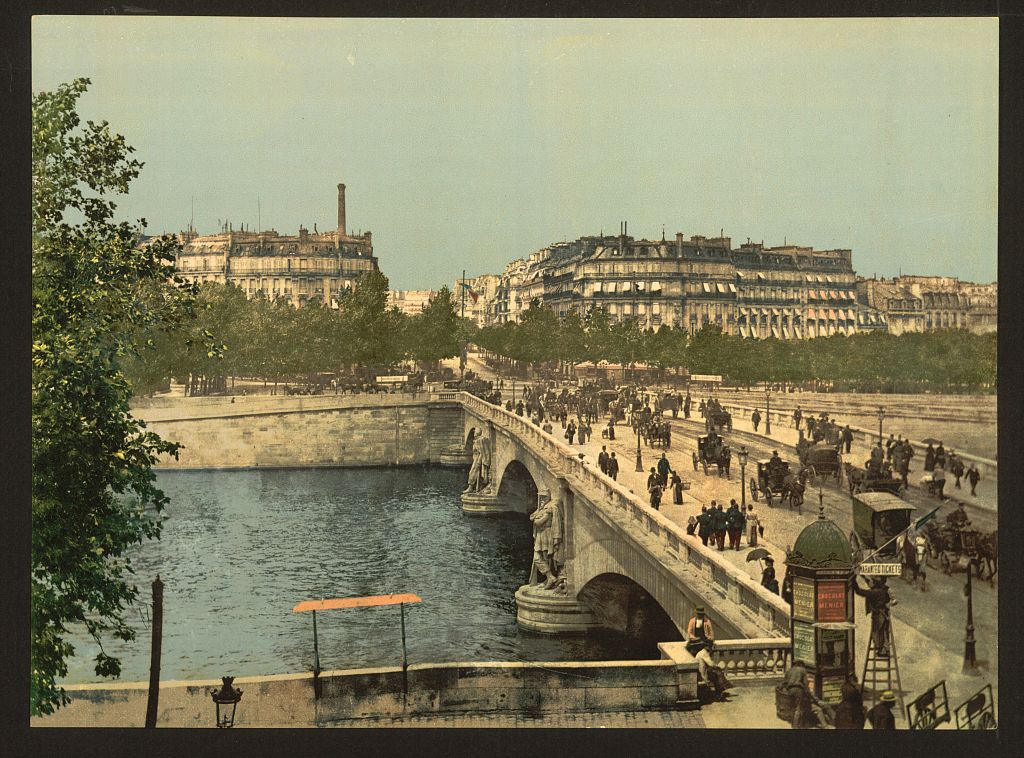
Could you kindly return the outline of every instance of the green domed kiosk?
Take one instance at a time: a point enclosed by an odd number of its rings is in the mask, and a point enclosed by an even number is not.
[[[840,687],[848,675],[854,671],[855,625],[851,581],[854,571],[854,556],[848,539],[836,524],[825,517],[821,506],[818,519],[803,529],[787,556],[787,574],[792,580],[791,625],[792,659],[804,661],[813,682],[809,682],[818,698],[830,703],[837,703],[841,700]]]

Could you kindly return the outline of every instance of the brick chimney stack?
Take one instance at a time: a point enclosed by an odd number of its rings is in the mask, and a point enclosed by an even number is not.
[[[345,196],[345,186],[342,182],[337,185],[338,191],[338,234],[344,236],[346,233],[346,219]]]

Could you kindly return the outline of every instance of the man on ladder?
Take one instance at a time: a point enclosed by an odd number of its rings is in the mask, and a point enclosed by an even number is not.
[[[857,594],[866,597],[866,611],[871,614],[871,634],[865,659],[862,683],[865,694],[871,693],[872,700],[876,700],[880,691],[884,691],[882,702],[888,703],[898,700],[902,709],[902,689],[891,623],[891,608],[896,602],[891,596],[885,577],[875,576],[867,589],[861,588],[855,576],[852,587]]]

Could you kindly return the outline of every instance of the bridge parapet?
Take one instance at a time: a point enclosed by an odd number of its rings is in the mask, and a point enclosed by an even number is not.
[[[519,438],[522,443],[543,454],[554,474],[566,481],[609,520],[626,530],[651,557],[677,575],[685,575],[684,583],[711,597],[718,596],[728,602],[717,604],[725,617],[740,617],[735,626],[756,627],[764,633],[789,636],[789,606],[778,596],[768,591],[724,558],[687,535],[685,529],[651,507],[632,491],[606,475],[579,456],[578,451],[557,439],[526,419],[467,393],[462,393],[459,401],[473,415],[493,422]]]

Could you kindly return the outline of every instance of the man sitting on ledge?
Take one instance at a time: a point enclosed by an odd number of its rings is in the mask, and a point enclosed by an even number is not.
[[[715,700],[724,700],[726,691],[730,686],[723,673],[714,662],[710,654],[714,640],[713,630],[710,620],[705,615],[705,610],[703,606],[696,606],[695,615],[690,620],[687,627],[687,638],[686,649],[697,660],[699,677],[712,688]]]

